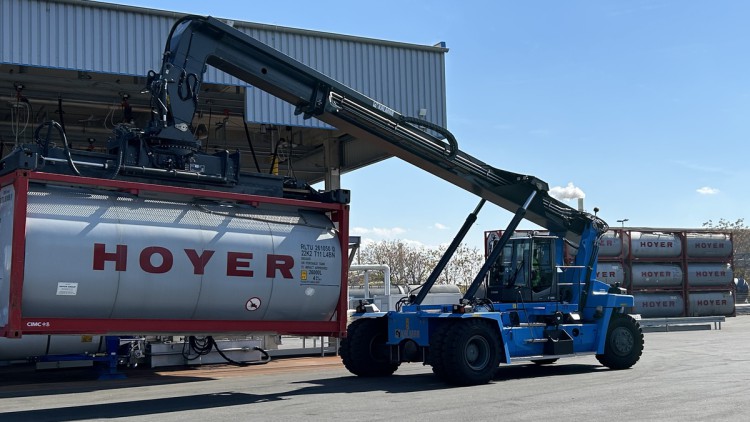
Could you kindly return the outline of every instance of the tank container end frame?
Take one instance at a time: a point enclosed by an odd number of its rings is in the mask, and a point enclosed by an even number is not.
[[[26,214],[29,188],[32,183],[74,187],[92,188],[136,194],[158,195],[169,198],[196,198],[252,204],[266,204],[272,206],[321,211],[327,213],[337,228],[338,242],[342,251],[348,251],[349,206],[345,204],[315,202],[302,200],[260,196],[113,180],[98,179],[21,170],[0,177],[0,188],[13,185],[15,193],[12,199],[0,198],[0,200],[13,200],[13,214],[24,216],[13,220],[12,248],[7,325],[0,327],[0,337],[19,338],[27,334],[77,334],[81,333],[109,335],[140,334],[202,334],[264,332],[318,336],[329,336],[340,337],[346,332],[347,298],[346,292],[347,284],[342,281],[335,311],[330,321],[220,320],[146,319],[74,318],[24,318],[22,306],[26,242]],[[341,253],[341,280],[345,280],[348,264],[347,253]]]

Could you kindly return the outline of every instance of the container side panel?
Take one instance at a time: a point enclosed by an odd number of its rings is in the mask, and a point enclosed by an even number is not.
[[[64,318],[272,321],[328,321],[335,312],[341,286],[341,253],[333,223],[322,213],[278,206],[261,209],[214,203],[189,203],[166,201],[74,188],[38,187],[30,193],[23,305],[25,317]]]

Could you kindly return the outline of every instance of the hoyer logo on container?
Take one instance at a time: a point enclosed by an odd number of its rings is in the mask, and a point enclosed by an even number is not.
[[[191,265],[194,275],[203,275],[207,264],[214,259],[215,251],[210,250],[199,251],[187,248],[175,253],[167,248],[159,246],[149,246],[140,251],[138,255],[138,265],[144,272],[154,274],[161,274],[169,272],[174,266],[177,259],[177,265]],[[255,277],[255,272],[252,267],[253,261],[265,258],[266,268],[265,278],[273,278],[279,275],[285,279],[293,279],[292,270],[294,266],[294,258],[288,255],[270,254],[259,257],[251,252],[241,252],[227,251],[225,259],[227,276],[240,277]],[[102,243],[95,243],[93,251],[93,270],[103,271],[109,262],[114,266],[115,271],[123,272],[128,270],[128,245],[117,244],[114,249]]]

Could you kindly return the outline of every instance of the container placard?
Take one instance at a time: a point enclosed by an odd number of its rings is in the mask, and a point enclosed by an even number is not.
[[[73,296],[77,295],[78,283],[70,282],[57,282],[57,296]]]

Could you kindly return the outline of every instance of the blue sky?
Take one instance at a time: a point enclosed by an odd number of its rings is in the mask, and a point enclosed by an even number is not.
[[[618,219],[628,219],[627,226],[699,228],[708,220],[745,218],[750,207],[749,171],[750,127],[750,1],[730,0],[717,2],[688,0],[642,1],[411,1],[343,2],[339,1],[219,2],[161,0],[158,9],[427,45],[444,41],[450,50],[446,55],[448,127],[455,135],[461,149],[496,167],[540,177],[552,186],[566,187],[571,183],[585,194],[585,209],[601,208],[599,215],[615,227]],[[351,232],[372,240],[399,239],[433,246],[448,242],[480,199],[396,158],[342,176],[344,187],[352,190]],[[513,215],[493,205],[486,205],[464,243],[482,249],[483,231],[504,228]],[[124,1],[119,3],[154,8],[152,1]]]

